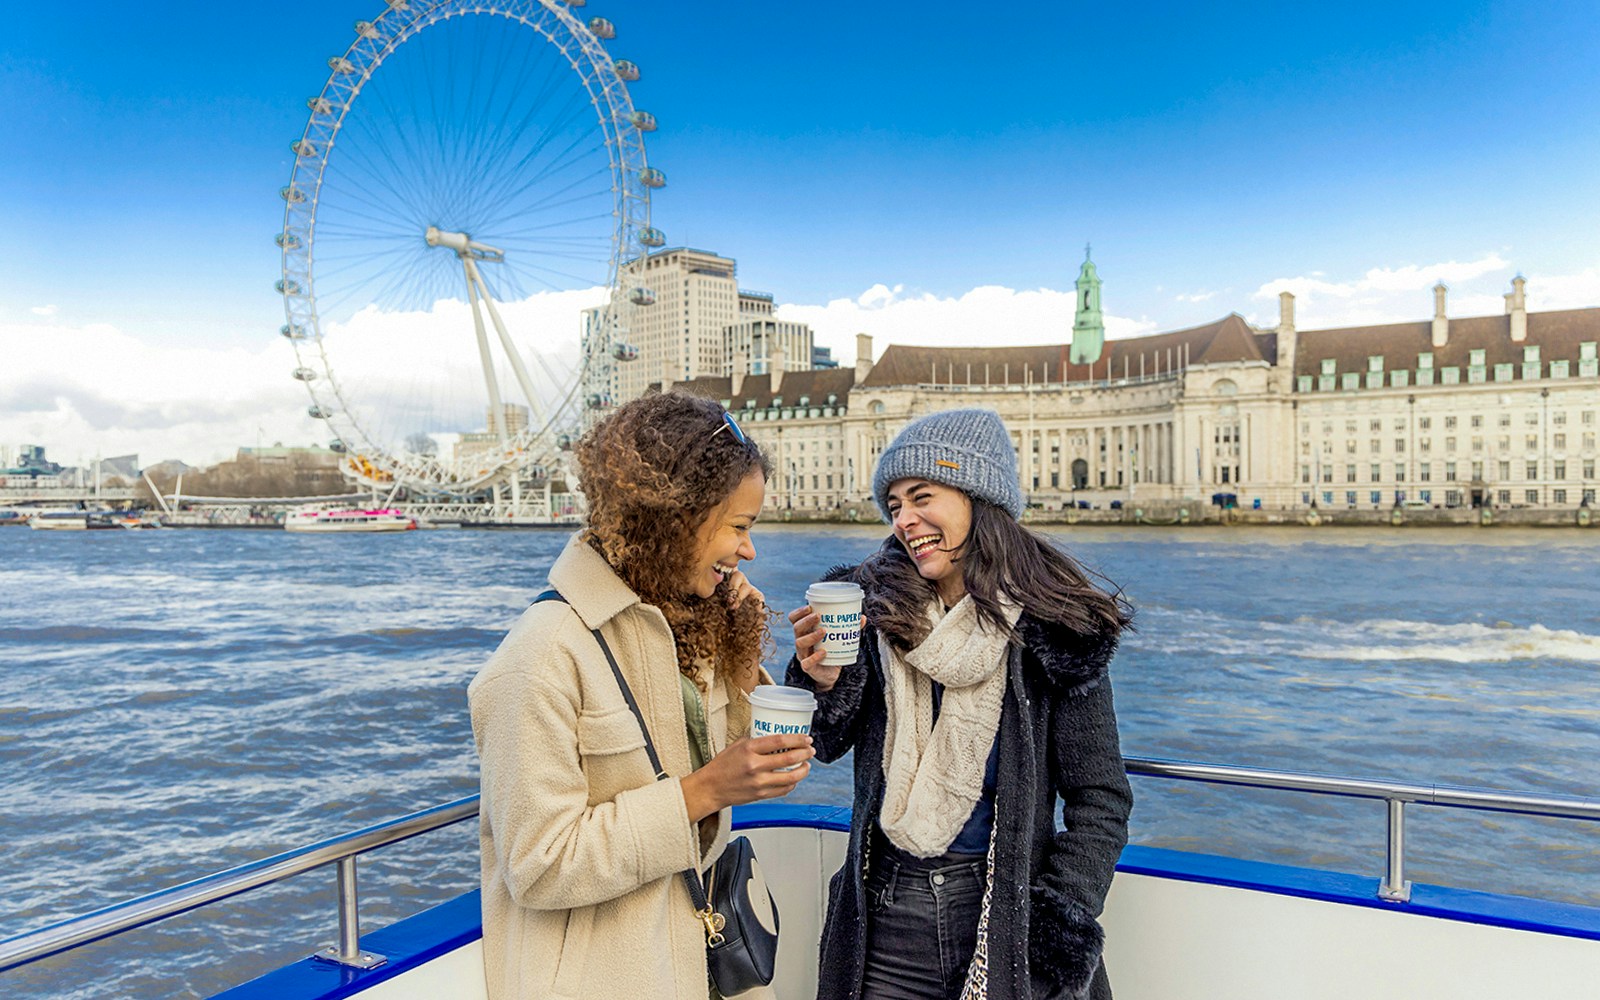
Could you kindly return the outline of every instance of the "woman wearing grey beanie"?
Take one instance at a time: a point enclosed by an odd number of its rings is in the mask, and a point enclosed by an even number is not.
[[[854,808],[847,860],[831,882],[820,956],[818,1000],[1110,1000],[1098,918],[1125,840],[1132,799],[1122,762],[1107,666],[1132,613],[1125,603],[1096,586],[1070,557],[1018,522],[1024,506],[1012,440],[997,413],[956,409],[923,417],[906,426],[881,456],[873,480],[874,496],[894,535],[860,566],[838,566],[827,578],[853,581],[865,588],[865,627],[858,660],[844,667],[822,665],[820,618],[808,606],[791,613],[796,649],[786,683],[816,690],[819,703],[812,730],[818,759],[829,762],[854,749]],[[1065,824],[1057,831],[1056,802]]]

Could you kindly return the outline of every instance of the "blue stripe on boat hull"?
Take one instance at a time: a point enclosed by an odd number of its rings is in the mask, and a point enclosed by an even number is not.
[[[373,970],[353,969],[315,958],[302,960],[217,995],[217,1000],[342,1000],[482,938],[480,890],[474,890],[387,927],[361,936],[362,949],[386,956],[388,963]]]

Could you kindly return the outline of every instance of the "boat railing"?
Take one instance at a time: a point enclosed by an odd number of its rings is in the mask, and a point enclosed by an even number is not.
[[[474,795],[194,880],[0,941],[0,973],[331,865],[337,870],[339,943],[317,954],[323,959],[354,967],[372,968],[385,960],[360,949],[357,858],[364,853],[477,817],[480,796]],[[1600,821],[1600,799],[1565,796],[1519,794],[1487,789],[1343,777],[1323,774],[1129,756],[1123,759],[1129,775],[1380,800],[1387,803],[1388,838],[1385,875],[1377,895],[1396,904],[1409,901],[1409,883],[1404,880],[1405,808],[1409,803],[1552,818]]]
[[[1400,903],[1410,900],[1410,883],[1404,878],[1406,807],[1408,803],[1552,818],[1600,821],[1600,799],[1522,794],[1488,789],[1344,777],[1311,773],[1138,757],[1124,757],[1128,774],[1213,784],[1242,786],[1379,800],[1387,803],[1386,870],[1377,895],[1384,900]]]

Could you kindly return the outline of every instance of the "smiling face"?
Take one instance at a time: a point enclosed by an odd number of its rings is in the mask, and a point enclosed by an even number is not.
[[[722,582],[737,569],[740,560],[752,560],[757,556],[749,533],[759,515],[765,496],[765,478],[758,468],[744,478],[725,502],[709,514],[697,533],[698,548],[691,566],[687,591],[702,598],[710,598]]]
[[[972,509],[971,500],[960,490],[919,478],[909,478],[895,481],[888,490],[887,506],[892,518],[894,534],[910,555],[921,575],[932,582],[946,604],[953,604],[966,593],[958,555],[970,532]]]

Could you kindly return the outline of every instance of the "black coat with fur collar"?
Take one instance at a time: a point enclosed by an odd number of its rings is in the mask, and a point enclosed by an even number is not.
[[[1100,957],[1103,934],[1097,921],[1126,837],[1132,799],[1121,757],[1108,666],[1118,640],[1114,634],[1082,635],[1023,616],[1016,627],[1023,644],[1010,646],[1007,687],[1000,720],[995,851],[989,936],[988,1000],[1109,1000],[1112,991]],[[854,1000],[860,993],[866,946],[864,851],[881,808],[884,791],[883,756],[887,716],[883,667],[874,633],[864,628],[861,656],[819,700],[812,731],[819,760],[830,762],[854,749],[854,805],[846,865],[832,878],[820,954],[818,1000]],[[814,690],[814,684],[792,658],[785,683]],[[827,579],[852,579],[855,569],[840,566]],[[1064,831],[1056,831],[1053,808],[1063,802]]]

